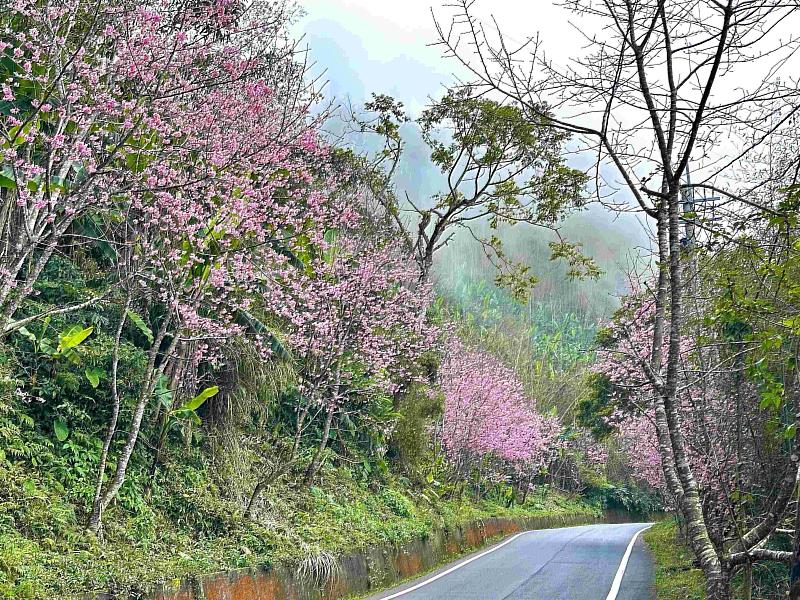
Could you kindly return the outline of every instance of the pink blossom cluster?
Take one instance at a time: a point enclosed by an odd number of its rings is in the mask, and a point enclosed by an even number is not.
[[[306,219],[315,217],[305,203],[313,177],[311,170],[326,152],[307,109],[311,99],[282,31],[286,18],[279,4],[259,0],[248,4],[219,0],[198,4],[158,0],[142,4],[126,0],[97,3],[80,0],[18,0],[9,5],[3,19],[16,25],[3,31],[0,50],[6,75],[0,90],[5,108],[0,117],[4,215],[2,237],[9,242],[0,247],[0,318],[8,320],[32,291],[37,275],[75,222],[89,214],[102,215],[110,223],[123,223],[111,236],[121,251],[131,249],[134,255],[125,266],[175,310],[176,317],[200,312],[203,299],[214,299],[220,306],[246,291],[256,278],[253,265],[274,259],[267,253],[241,252],[302,231]],[[29,268],[34,252],[38,262]]]
[[[651,360],[655,307],[651,299],[632,295],[608,329],[612,342],[598,352],[594,369],[608,378],[611,383],[611,399],[618,407],[611,420],[617,427],[621,447],[627,454],[633,476],[668,496],[662,465],[655,422],[656,390],[644,368],[653,369]],[[702,370],[698,361],[711,361],[712,357],[705,354],[689,336],[683,336],[680,345],[679,399],[681,431],[687,442],[687,453],[692,470],[705,493],[720,494],[734,484],[736,463],[744,457],[738,456],[735,442],[734,399],[726,391],[726,382],[719,377],[713,378],[697,376]],[[663,367],[652,374],[663,381],[666,375]],[[661,351],[665,357],[668,349],[665,341]]]
[[[19,104],[2,117],[3,159],[11,168],[15,209],[28,227],[13,229],[19,239],[3,247],[17,249],[0,255],[3,276],[0,306],[9,318],[34,281],[18,286],[19,275],[33,248],[55,248],[73,223],[87,214],[104,215],[118,256],[120,280],[133,296],[133,305],[156,303],[169,309],[162,322],[170,337],[193,352],[193,360],[213,359],[215,347],[245,332],[238,315],[249,310],[280,317],[289,329],[287,342],[304,366],[303,390],[314,398],[335,403],[359,386],[354,374],[389,393],[411,377],[412,364],[436,336],[424,320],[431,289],[418,284],[413,262],[398,254],[386,240],[368,240],[353,233],[361,224],[357,200],[339,192],[348,175],[328,168],[329,149],[320,139],[300,67],[282,33],[286,18],[279,3],[257,1],[246,5],[228,0],[179,4],[166,0],[143,3],[121,0],[96,5],[85,0],[17,1],[11,9],[19,22],[30,25],[10,31],[0,50],[16,67],[0,92],[6,102]],[[69,33],[77,21],[84,28],[79,36]],[[262,350],[270,345],[256,339]]]
[[[286,109],[263,81],[257,80],[236,88],[214,92],[190,102],[185,109],[174,111],[167,126],[161,127],[161,134],[172,138],[179,131],[184,140],[174,152],[154,158],[140,173],[142,184],[131,196],[134,229],[140,243],[136,245],[138,267],[148,275],[147,282],[163,301],[182,307],[181,314],[212,313],[217,324],[229,323],[228,335],[239,332],[233,320],[237,310],[250,308],[253,298],[272,288],[275,279],[287,274],[297,276],[287,256],[298,243],[297,238],[318,240],[327,225],[344,221],[347,211],[335,212],[327,196],[337,182],[316,176],[313,166],[325,161],[327,150],[306,120],[305,111],[293,116],[293,125],[289,127]],[[205,322],[183,320],[183,328],[189,337],[210,331]]]
[[[447,453],[453,461],[478,460],[485,456],[497,458],[519,467],[529,468],[546,464],[556,446],[561,427],[557,418],[543,415],[537,412],[534,401],[526,395],[522,383],[514,371],[488,353],[468,348],[453,338],[448,344],[446,357],[440,369],[440,382],[445,401],[442,438]]]
[[[301,366],[301,391],[314,402],[336,409],[353,396],[397,392],[400,386],[415,379],[414,366],[421,354],[432,347],[437,338],[437,329],[428,323],[425,313],[431,298],[430,287],[417,285],[418,273],[414,262],[380,238],[368,239],[352,233],[340,233],[330,241],[320,240],[312,247],[306,270],[300,274],[288,269],[282,273],[269,299],[276,314],[283,317],[288,332],[287,339]],[[348,225],[354,225],[351,214]]]

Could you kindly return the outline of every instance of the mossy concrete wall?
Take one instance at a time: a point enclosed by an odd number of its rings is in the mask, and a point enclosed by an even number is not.
[[[429,571],[462,553],[477,549],[496,539],[526,530],[577,525],[601,521],[586,515],[556,517],[542,517],[521,519],[492,518],[451,530],[441,530],[423,539],[416,539],[404,545],[369,549],[340,557],[338,574],[321,582],[308,581],[308,577],[301,577],[297,571],[289,568],[262,570],[249,569],[211,575],[165,587],[152,596],[152,600],[332,600],[352,595],[364,594],[391,586],[413,576]]]

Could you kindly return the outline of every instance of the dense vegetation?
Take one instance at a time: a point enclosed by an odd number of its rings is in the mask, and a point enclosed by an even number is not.
[[[297,12],[292,2],[18,0],[0,14],[0,597],[67,598],[106,589],[127,596],[163,579],[241,566],[285,563],[324,580],[345,550],[400,541],[489,515],[595,513],[604,507],[675,511],[681,536],[662,524],[649,534],[662,570],[657,581],[683,585],[684,554],[667,557],[666,545],[685,544],[695,558],[684,584],[695,587],[700,570],[707,599],[800,597],[800,376],[800,265],[798,149],[794,120],[800,97],[770,66],[767,80],[732,103],[713,93],[734,69],[796,50],[794,38],[769,46],[771,35],[798,8],[781,2],[645,2],[567,3],[576,13],[607,21],[609,40],[591,40],[586,58],[565,71],[533,54],[526,67],[497,28],[493,37],[475,18],[473,1],[455,1],[453,28],[439,26],[440,45],[474,75],[474,82],[447,90],[414,119],[391,97],[379,94],[347,115],[329,115],[287,28]],[[653,228],[652,252],[624,268],[621,248],[639,237],[605,226],[590,198],[617,211],[631,210],[604,176],[610,168],[624,184],[634,207]],[[406,193],[408,131],[437,183]],[[584,172],[567,160],[584,149],[595,162]]]
[[[453,301],[459,287],[432,277],[433,266],[453,232],[477,209],[488,232],[510,219],[553,230],[567,211],[579,204],[584,175],[566,166],[561,151],[568,135],[552,134],[514,109],[453,90],[429,110],[420,123],[433,163],[445,173],[462,166],[461,178],[492,176],[489,186],[468,197],[455,189],[434,196],[415,224],[403,220],[383,151],[365,157],[326,141],[319,128],[327,116],[311,110],[317,99],[286,29],[294,10],[289,3],[20,1],[1,13],[0,234],[0,598],[69,598],[106,590],[127,598],[165,580],[238,567],[288,564],[323,580],[333,572],[339,554],[370,545],[397,543],[491,515],[594,515],[606,505],[652,508],[653,496],[605,478],[605,450],[574,425],[570,405],[582,384],[562,389],[584,365],[593,322],[542,303],[534,314],[515,302],[534,282],[525,261],[539,256],[517,256],[490,233],[475,244],[490,253],[502,290],[479,283],[468,303]],[[380,97],[363,114],[378,116],[369,132],[397,141],[392,101]],[[564,241],[548,246],[575,276],[598,274],[592,262]],[[478,308],[496,301],[504,298],[495,316]],[[457,155],[467,147],[472,161],[461,166]],[[497,333],[504,319],[514,323],[506,336]]]

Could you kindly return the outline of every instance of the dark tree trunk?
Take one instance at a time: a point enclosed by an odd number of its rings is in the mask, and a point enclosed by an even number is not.
[[[319,445],[311,462],[306,471],[304,479],[304,485],[309,486],[312,482],[321,466],[324,453],[330,437],[330,431],[335,411],[332,407],[327,409],[325,422]]]
[[[800,499],[797,500],[795,508],[795,527],[793,549],[793,555],[790,576],[790,600],[800,600]]]

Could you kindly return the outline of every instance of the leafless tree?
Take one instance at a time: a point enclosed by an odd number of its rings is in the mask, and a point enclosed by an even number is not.
[[[783,73],[793,61],[798,42],[788,29],[799,3],[776,0],[566,0],[562,5],[593,24],[594,33],[576,31],[576,42],[584,45],[585,53],[563,68],[544,57],[536,36],[515,45],[495,21],[486,27],[476,14],[476,0],[457,0],[446,5],[453,15],[449,26],[437,19],[440,47],[472,73],[471,88],[520,107],[532,121],[541,119],[543,105],[552,113],[549,126],[575,135],[583,150],[595,156],[593,172],[597,197],[606,203],[617,186],[625,189],[638,209],[655,223],[659,282],[654,293],[657,307],[652,353],[642,366],[656,391],[656,425],[665,478],[686,521],[689,541],[707,578],[708,599],[730,598],[730,573],[738,564],[776,557],[760,547],[777,526],[798,483],[798,436],[794,440],[795,449],[780,468],[781,482],[761,520],[730,544],[716,545],[710,535],[695,474],[689,464],[678,399],[681,326],[685,323],[689,275],[681,193],[703,188],[731,201],[732,210],[770,210],[755,194],[743,193],[733,185],[735,169],[785,125],[800,107],[797,83]],[[690,162],[697,181],[687,184]]]

